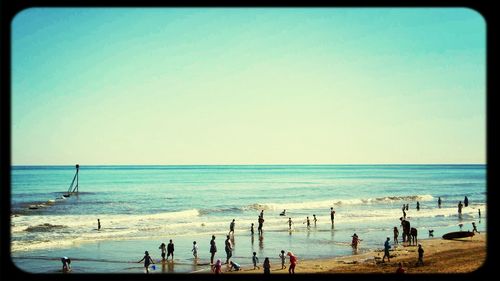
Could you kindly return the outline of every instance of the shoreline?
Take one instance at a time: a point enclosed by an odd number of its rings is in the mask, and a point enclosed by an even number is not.
[[[425,239],[419,240],[424,250],[424,265],[420,266],[415,265],[418,259],[417,246],[398,246],[390,250],[390,262],[381,262],[383,256],[382,243],[381,244],[380,250],[375,250],[364,253],[324,259],[312,259],[302,260],[298,256],[298,261],[295,271],[298,274],[302,273],[307,274],[360,274],[395,273],[400,261],[408,274],[457,273],[470,273],[480,268],[486,260],[487,247],[486,242],[487,233],[482,232],[473,237],[453,240],[446,240],[441,238]],[[223,273],[234,274],[263,274],[263,268],[254,270],[253,266],[242,266],[242,270],[238,271],[228,271],[223,265]],[[284,264],[288,267],[281,270],[281,264],[271,264],[271,274],[288,274],[289,261]]]

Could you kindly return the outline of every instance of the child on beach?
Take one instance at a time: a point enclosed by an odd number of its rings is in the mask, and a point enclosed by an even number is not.
[[[306,219],[306,223],[308,230],[310,227],[310,220],[308,216]]]
[[[270,261],[268,257],[266,257],[263,264],[264,274],[270,274],[270,267],[271,269]]]
[[[314,227],[315,226],[316,228],[316,225],[317,219],[315,214],[313,214]]]
[[[383,262],[385,262],[385,258],[387,257],[389,263],[390,261],[390,257],[389,250],[391,247],[389,241],[390,241],[390,237],[387,237],[386,242],[384,244],[384,255],[382,261]]]
[[[161,256],[163,261],[165,260],[166,252],[166,245],[164,243],[161,243],[160,247],[159,245],[159,249],[161,249]]]
[[[144,259],[144,266],[147,274],[149,274],[149,266],[150,264],[154,264],[153,260],[152,259],[149,255],[148,251],[145,251],[145,254],[143,258],[139,261],[137,262],[139,263],[143,261]]]
[[[290,259],[289,274],[295,274],[295,272],[294,270],[297,263],[297,258],[292,252],[288,252],[287,255],[290,256],[289,261]]]
[[[284,250],[281,250],[281,254],[279,256],[281,260],[282,268],[283,269],[287,268],[286,267],[285,262],[286,257],[285,252]]]
[[[233,261],[230,261],[230,269],[228,270],[232,271],[234,269],[235,271],[239,271],[241,268],[241,266],[237,263]]]
[[[424,251],[421,244],[418,244],[418,260],[417,265],[421,265],[425,264],[423,262],[423,255]]]
[[[259,261],[257,255],[256,257],[256,252],[253,252],[252,260],[254,267],[254,271],[256,268],[260,269],[260,268],[257,264]]]
[[[480,233],[477,229],[475,222],[472,222],[473,230],[472,232],[474,233],[475,232]]]
[[[197,255],[198,249],[197,242],[195,241],[193,241],[193,246],[192,250],[195,260],[198,259]]]
[[[213,265],[213,270],[215,274],[219,274],[223,271],[221,271],[222,265],[222,263],[220,259],[217,259],[217,260],[214,266]]]
[[[168,261],[168,258],[171,254],[172,256],[172,262],[174,259],[174,245],[172,241],[172,238],[171,240],[170,238],[169,243],[167,246],[167,258],[166,258]]]
[[[69,272],[71,269],[70,265],[71,261],[68,257],[63,257],[61,258],[62,266],[62,272],[65,273]]]

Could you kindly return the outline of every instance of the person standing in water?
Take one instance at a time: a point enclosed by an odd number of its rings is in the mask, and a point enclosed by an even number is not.
[[[259,235],[262,235],[263,233],[263,225],[264,221],[263,216],[259,216],[258,223],[258,229]]]
[[[464,201],[464,207],[468,207],[469,203],[469,201],[467,197],[468,196],[465,196]]]
[[[290,217],[288,221],[289,226],[289,230],[291,231],[291,227],[293,223]]]
[[[100,231],[101,227],[100,219],[97,219],[98,225],[98,231],[99,229]]]
[[[232,247],[229,234],[228,236],[227,234],[227,239],[225,241],[225,251],[227,256],[226,260],[226,264],[229,264],[229,261],[232,256]]]
[[[398,240],[399,232],[397,227],[395,226],[393,230],[394,234],[394,244],[398,244]]]
[[[331,207],[330,215],[331,219],[331,222],[332,226],[334,225],[334,221],[335,211],[334,212],[333,207]]]
[[[462,211],[463,205],[461,201],[459,201],[458,208],[458,214],[461,219],[462,213]]]
[[[71,260],[67,257],[65,256],[61,258],[62,266],[62,272],[65,273],[69,272],[71,270],[70,263],[71,265]]]
[[[306,225],[309,230],[310,227],[310,220],[308,216],[306,219]]]
[[[315,214],[313,214],[313,219],[314,225],[316,228],[316,225],[317,219]]]
[[[416,207],[417,211],[421,210],[420,209],[420,205],[418,201],[417,200]]]
[[[479,219],[481,219],[481,212],[479,208],[478,211]]]
[[[171,254],[172,256],[172,262],[174,259],[174,245],[172,241],[172,238],[171,240],[170,238],[169,243],[167,246],[167,258],[166,258],[168,261],[168,258]]]
[[[193,246],[192,250],[193,254],[195,260],[199,259],[198,258],[197,254],[198,250],[197,242],[195,241],[193,241]]]
[[[149,274],[149,266],[150,264],[154,264],[154,262],[150,256],[149,255],[148,251],[145,251],[145,254],[143,258],[139,261],[137,262],[139,263],[143,261],[144,261],[144,266],[147,274]]]
[[[210,264],[214,264],[213,263],[214,256],[217,251],[217,249],[215,241],[215,236],[213,235],[212,234],[212,238],[210,242],[210,254],[211,252]]]
[[[230,228],[229,233],[228,235],[232,235],[231,234],[234,236],[234,234],[235,220],[234,218],[230,224]]]
[[[251,223],[251,228],[250,229],[252,237],[254,234],[254,223]]]
[[[441,204],[442,202],[440,197],[438,197],[438,208],[441,208]]]
[[[161,243],[160,247],[159,245],[159,249],[161,249],[161,256],[163,261],[165,261],[166,251],[166,245],[164,243]]]

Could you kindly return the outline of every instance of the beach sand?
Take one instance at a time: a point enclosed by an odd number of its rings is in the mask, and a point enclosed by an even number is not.
[[[333,273],[364,273],[368,274],[385,273],[395,273],[399,262],[402,262],[404,267],[409,274],[413,273],[417,274],[422,273],[467,273],[475,271],[482,266],[486,259],[486,234],[482,232],[481,234],[477,234],[473,237],[453,240],[445,240],[439,237],[431,239],[425,239],[419,240],[424,250],[424,265],[418,266],[416,264],[418,257],[417,246],[397,246],[390,250],[391,258],[390,262],[381,263],[383,255],[382,242],[380,251],[373,251],[359,254],[328,259],[320,259],[302,260],[298,257],[299,261],[295,269],[295,273],[305,273],[309,274],[316,273]],[[247,266],[238,271],[226,271],[223,273],[250,274],[256,273],[261,275],[263,272],[262,268],[254,270],[252,266]],[[271,274],[288,274],[288,258],[287,261],[287,269],[281,269],[281,264],[271,264]],[[227,270],[223,265],[223,271]]]

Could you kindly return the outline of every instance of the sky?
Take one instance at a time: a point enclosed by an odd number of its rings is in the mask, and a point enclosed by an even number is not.
[[[11,110],[11,164],[16,165],[52,165],[147,164],[181,165],[198,164],[437,164],[486,163],[486,25],[481,15],[474,10],[463,8],[31,8],[20,12],[12,21]]]

